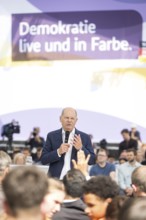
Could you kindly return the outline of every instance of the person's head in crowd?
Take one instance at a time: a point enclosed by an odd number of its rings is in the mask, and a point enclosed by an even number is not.
[[[142,150],[140,148],[138,151],[137,149],[136,161],[140,163],[144,160],[144,156]]]
[[[109,203],[109,204],[106,211],[106,220],[118,220],[118,218],[119,212],[122,207],[124,204],[128,199],[128,197],[123,195],[120,195],[116,196],[116,197],[112,199],[111,203]]]
[[[145,155],[146,149],[146,143],[143,143],[141,147],[141,149],[143,153],[143,155]]]
[[[39,135],[40,131],[40,128],[38,127],[34,127],[33,130],[32,134],[34,137],[38,135]]]
[[[97,151],[96,156],[97,154],[97,158],[96,162],[100,164],[101,163],[106,163],[108,159],[108,153],[107,149],[103,148],[99,148]]]
[[[41,204],[43,201],[44,197],[47,193],[48,189],[48,178],[44,172],[40,171],[37,167],[33,166],[24,166],[22,167],[18,167],[14,169],[13,169],[7,174],[2,183],[2,187],[5,197],[4,205],[6,213],[10,216],[15,218],[16,219],[36,219],[36,215],[38,219],[42,219]]]
[[[101,139],[103,140],[100,140],[99,144],[100,148],[106,148],[107,147],[107,143],[106,139]]]
[[[119,213],[118,220],[146,220],[146,199],[145,197],[141,198],[137,197],[138,198],[129,198],[124,204],[121,209]]]
[[[84,201],[87,206],[85,210],[86,214],[88,215],[91,220],[94,220],[105,219],[106,210],[108,205],[112,200],[113,198],[119,194],[119,187],[116,182],[111,179],[110,177],[106,176],[95,176],[97,177],[93,177],[85,183],[84,188],[84,196],[83,194]]]
[[[6,175],[9,171],[10,164],[12,163],[10,156],[5,152],[4,151],[0,151],[0,185],[1,183],[5,177]]]
[[[19,153],[15,154],[15,155],[13,159],[13,164],[20,165],[25,165],[26,163],[26,156],[22,153]]]
[[[69,199],[70,197],[70,199],[74,198],[75,199],[79,199],[83,194],[83,185],[85,184],[86,180],[86,179],[82,172],[81,171],[76,169],[71,169],[73,170],[68,171],[66,175],[64,176],[63,181],[65,189],[66,194],[66,198]]]
[[[132,179],[132,184],[133,192],[135,196],[146,196],[146,166],[141,166],[137,168],[133,171],[131,179]]]
[[[110,154],[108,156],[108,161],[109,163],[113,163],[113,165],[116,161],[116,159],[114,155]]]
[[[136,159],[137,151],[135,149],[131,148],[129,149],[127,149],[127,161],[130,163],[132,163],[136,161]]]
[[[48,193],[45,196],[42,204],[41,207],[42,212],[45,214],[47,219],[52,217],[54,213],[60,211],[61,204],[63,201],[65,197],[65,192],[63,183],[58,179],[53,178],[49,178],[48,181],[49,185],[48,189]]]
[[[130,133],[128,129],[123,129],[121,132],[121,134],[122,136],[125,141],[129,141],[130,139]]]
[[[120,153],[119,158],[126,158],[127,160],[127,152],[128,151],[124,150]]]
[[[31,156],[30,148],[26,147],[22,149],[22,153],[26,156],[24,157]]]
[[[65,131],[69,131],[71,132],[75,127],[75,125],[78,119],[77,117],[77,113],[76,110],[70,107],[65,108],[63,109],[60,117],[60,121],[62,125],[62,127]]]
[[[127,159],[123,157],[120,157],[119,160],[119,164],[123,164],[123,163],[127,162]]]

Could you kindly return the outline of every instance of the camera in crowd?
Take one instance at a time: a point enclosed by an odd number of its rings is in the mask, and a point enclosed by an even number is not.
[[[8,138],[14,134],[15,133],[20,133],[20,126],[18,122],[14,120],[12,122],[4,125],[3,124],[1,136],[4,137],[4,136]]]

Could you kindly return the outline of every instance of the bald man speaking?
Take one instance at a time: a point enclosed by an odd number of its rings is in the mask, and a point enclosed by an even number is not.
[[[49,164],[49,169],[48,174],[53,177],[56,177],[62,179],[69,169],[70,170],[72,167],[72,159],[77,160],[77,153],[79,150],[83,150],[86,156],[90,154],[89,166],[95,163],[95,156],[92,145],[91,140],[88,134],[85,133],[76,129],[75,126],[78,119],[76,110],[68,107],[68,108],[63,109],[60,117],[60,121],[63,127],[59,129],[48,133],[45,145],[43,148],[41,160],[43,165]]]

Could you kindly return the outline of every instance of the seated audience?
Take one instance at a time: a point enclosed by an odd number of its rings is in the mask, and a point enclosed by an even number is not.
[[[136,150],[132,149],[128,149],[130,150],[127,150],[127,160],[129,160],[125,163],[119,166],[118,167],[118,181],[119,185],[123,191],[127,196],[131,196],[133,194],[133,190],[131,186],[131,178],[132,172],[138,167],[142,165],[136,161]]]
[[[108,153],[106,149],[102,148],[100,148],[97,152],[97,157],[96,164],[91,167],[90,172],[90,176],[94,176],[101,175],[110,176],[114,181],[115,179],[115,165],[111,163],[107,162],[108,158]]]
[[[25,165],[26,163],[26,156],[22,153],[19,153],[15,154],[15,155],[13,159],[13,164],[20,165]]]

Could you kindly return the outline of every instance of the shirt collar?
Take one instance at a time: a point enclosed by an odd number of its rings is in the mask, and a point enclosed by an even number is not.
[[[75,134],[75,128],[69,133],[73,135]],[[62,134],[64,135],[65,134],[65,130],[63,128],[62,130]]]

